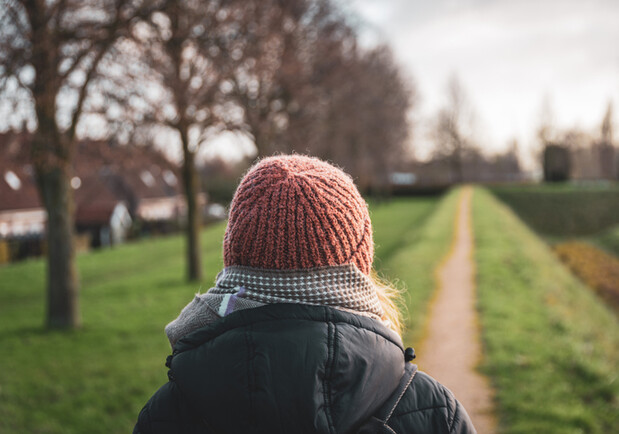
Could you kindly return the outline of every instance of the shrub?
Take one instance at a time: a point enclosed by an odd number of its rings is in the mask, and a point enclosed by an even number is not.
[[[548,236],[580,236],[594,234],[619,223],[619,187],[597,187],[591,188],[572,186],[565,188],[552,188],[544,186],[530,186],[517,188],[507,187],[493,189],[493,193],[516,212],[522,220],[540,234]]]

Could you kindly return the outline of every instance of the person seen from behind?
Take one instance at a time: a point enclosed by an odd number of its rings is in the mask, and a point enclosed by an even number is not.
[[[135,433],[476,433],[468,415],[450,391],[411,363],[415,352],[404,348],[401,339],[401,315],[393,300],[395,291],[374,278],[372,228],[367,205],[348,174],[326,162],[302,155],[283,155],[262,159],[247,172],[234,194],[223,244],[224,269],[218,274],[214,288],[195,297],[165,329],[174,352],[167,358],[168,380],[149,400],[139,414]]]

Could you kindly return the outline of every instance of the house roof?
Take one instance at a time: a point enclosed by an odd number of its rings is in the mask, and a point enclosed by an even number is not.
[[[29,165],[16,164],[10,161],[3,160],[0,155],[0,211],[5,211],[15,209],[31,209],[40,207],[40,202],[32,167]]]
[[[159,152],[150,147],[130,146],[112,146],[104,142],[88,141],[79,144],[77,154],[75,176],[87,176],[95,173],[115,195],[125,198],[132,195],[137,199],[167,197],[176,196],[182,194],[178,172],[178,168]]]
[[[178,167],[153,148],[137,146],[115,146],[103,141],[88,140],[80,143],[77,147],[74,170],[71,184],[74,189],[78,222],[82,215],[79,210],[99,208],[113,203],[124,202],[128,205],[130,212],[135,212],[142,199],[178,197],[182,193],[178,171]],[[30,134],[21,132],[0,133],[0,211],[40,208],[42,205],[37,191],[34,171],[29,161]]]
[[[123,206],[122,202],[114,201],[97,201],[99,202],[83,205],[77,208],[75,218],[79,225],[86,226],[94,225],[96,226],[109,224],[110,221],[114,212],[118,206]]]

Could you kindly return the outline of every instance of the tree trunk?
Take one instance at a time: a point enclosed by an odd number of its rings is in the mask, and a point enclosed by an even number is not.
[[[187,224],[186,231],[187,241],[186,245],[187,251],[187,276],[189,281],[198,281],[202,279],[202,271],[200,241],[201,216],[198,201],[198,179],[194,159],[195,155],[189,148],[187,129],[180,127],[179,132],[181,137],[183,148],[183,165],[182,172],[183,182],[187,207]]]
[[[75,263],[74,218],[73,213],[74,209],[73,194],[70,184],[70,167],[67,163],[63,165],[43,166],[37,165],[37,178],[40,194],[47,213],[47,302],[46,323],[49,328],[75,328],[81,326],[81,321],[79,305],[79,288],[78,277]]]
[[[58,40],[53,33],[46,2],[24,2],[31,29],[30,40],[32,44],[32,62],[35,72],[35,78],[32,90],[35,111],[38,125],[31,144],[30,156],[35,172],[38,191],[47,213],[47,300],[46,323],[49,328],[75,328],[81,325],[79,306],[79,286],[75,260],[73,201],[73,192],[70,185],[73,138],[64,136],[59,131],[56,121],[56,97],[60,88],[60,78],[58,74],[59,49]]]

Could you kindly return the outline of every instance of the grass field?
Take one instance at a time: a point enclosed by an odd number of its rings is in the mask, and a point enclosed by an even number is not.
[[[47,332],[42,329],[44,313],[44,263],[39,259],[0,268],[0,389],[0,432],[80,433],[89,432],[130,432],[136,416],[136,411],[156,385],[162,383],[165,377],[163,362],[170,348],[161,328],[176,315],[198,289],[183,282],[182,240],[178,237],[147,241],[83,255],[78,258],[82,284],[83,329],[75,332]],[[220,225],[202,232],[207,275],[205,281],[211,282],[220,267],[220,243],[224,226]]]
[[[164,362],[170,349],[162,327],[175,316],[200,288],[184,282],[183,239],[175,236],[146,241],[82,255],[78,259],[82,285],[81,301],[84,326],[81,330],[67,333],[44,331],[42,327],[44,315],[44,264],[41,259],[0,267],[0,407],[0,433],[125,433],[131,431],[139,410],[153,392],[167,380]],[[376,236],[378,265],[386,276],[400,275],[415,290],[420,289],[428,293],[433,289],[432,275],[433,261],[438,261],[443,251],[436,243],[449,243],[453,202],[453,197],[436,207],[437,199],[397,200],[372,207],[372,215]],[[221,243],[224,225],[220,224],[203,231],[202,236],[206,274],[202,291],[207,290],[221,267]],[[417,314],[424,304],[415,302],[411,311]],[[415,315],[410,324],[419,324],[420,315]]]
[[[389,260],[397,251],[414,240],[410,238],[420,234],[423,224],[436,207],[440,197],[423,197],[414,199],[402,198],[396,198],[388,202],[370,203],[370,214],[374,230],[375,256],[375,268],[382,271]]]
[[[611,306],[617,309],[619,297],[619,226],[619,184],[543,184],[523,186],[509,186],[492,188],[492,192],[507,205],[544,240],[550,245],[558,256],[571,270],[577,276]]]
[[[480,318],[486,354],[482,370],[491,378],[497,393],[501,432],[510,433],[605,433],[616,432],[619,422],[619,381],[617,369],[619,365],[619,325],[615,316],[557,260],[545,243],[535,236],[513,213],[484,190],[478,189],[474,193],[473,218]]]
[[[407,289],[403,293],[403,307],[406,313],[406,329],[403,336],[405,346],[417,346],[424,336],[428,305],[436,288],[436,281],[435,270],[448,252],[451,245],[455,228],[454,220],[458,203],[458,191],[454,190],[446,195],[422,226],[400,233],[398,237],[401,247],[385,260],[380,269],[386,277],[396,283],[400,282],[402,288]]]

